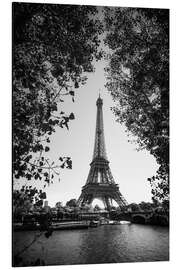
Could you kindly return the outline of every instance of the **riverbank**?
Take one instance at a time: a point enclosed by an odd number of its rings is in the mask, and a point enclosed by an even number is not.
[[[145,222],[145,220],[140,217],[140,218],[133,221],[133,222],[125,220],[111,220],[105,219],[97,220],[73,221],[67,220],[69,221],[62,221],[64,220],[49,223],[49,225],[47,226],[43,226],[43,224],[39,224],[38,222],[28,223],[14,223],[13,226],[13,230],[14,232],[21,231],[40,231],[47,230],[47,228],[53,231],[60,230],[70,230],[83,229],[87,229],[90,227],[96,227],[106,225],[122,225],[137,224],[150,225],[163,226],[167,227],[169,226],[169,222],[164,218],[157,216],[153,216]]]

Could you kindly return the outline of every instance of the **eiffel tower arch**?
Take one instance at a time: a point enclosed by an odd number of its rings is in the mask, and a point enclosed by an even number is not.
[[[103,102],[102,98],[99,96],[96,103],[97,107],[96,125],[95,136],[95,141],[94,145],[93,158],[91,163],[89,172],[86,183],[82,188],[81,194],[78,200],[78,205],[81,206],[85,204],[92,204],[93,199],[101,199],[103,202],[106,209],[110,210],[112,204],[112,200],[115,200],[120,207],[127,205],[127,202],[121,193],[118,184],[115,183],[113,176],[110,169],[109,162],[107,158],[105,143],[104,131],[103,118],[103,109],[102,111]]]

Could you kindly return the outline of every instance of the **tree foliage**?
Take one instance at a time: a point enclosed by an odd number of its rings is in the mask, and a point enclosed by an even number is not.
[[[146,202],[142,201],[143,202],[139,203],[139,206],[141,210],[146,211],[150,211],[154,208],[152,208],[152,204],[150,202]]]
[[[13,193],[13,213],[14,215],[19,214],[27,214],[30,210],[31,212],[32,207],[36,206],[41,207],[43,206],[43,202],[45,198],[46,200],[46,193],[41,190],[37,190],[37,188],[30,186],[22,186],[20,190],[14,190]]]
[[[136,212],[137,210],[137,212],[141,211],[141,209],[139,205],[140,204],[134,203],[129,204],[128,207],[132,210],[130,211]]]
[[[80,85],[85,83],[86,79],[83,72],[93,72],[93,67],[91,63],[93,58],[100,59],[102,53],[98,50],[99,40],[98,36],[101,31],[101,24],[93,17],[96,13],[96,8],[88,6],[58,5],[26,3],[13,3],[13,174],[16,179],[22,178],[40,180],[44,180],[47,184],[52,183],[55,175],[59,175],[58,168],[72,168],[72,162],[70,157],[59,157],[59,164],[55,164],[47,158],[47,153],[50,149],[49,145],[50,141],[50,137],[55,131],[56,127],[65,128],[69,129],[69,122],[75,118],[74,114],[67,115],[64,111],[61,110],[61,105],[64,100],[64,96],[69,95],[74,102],[75,89]]]
[[[109,57],[109,65],[106,70],[107,72],[107,82],[106,86],[115,101],[115,105],[112,109],[116,117],[118,122],[125,124],[128,132],[136,137],[139,145],[139,149],[147,149],[156,158],[159,168],[155,176],[148,179],[151,182],[153,198],[161,200],[168,199],[169,193],[169,97],[169,14],[168,10],[131,8],[105,8],[105,18],[107,34],[105,41],[111,50]]]
[[[77,201],[76,199],[69,199],[71,200],[67,201],[66,206],[71,207],[69,208],[73,207],[73,208],[78,206]]]

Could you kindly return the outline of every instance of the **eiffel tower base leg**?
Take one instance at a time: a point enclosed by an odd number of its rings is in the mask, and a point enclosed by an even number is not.
[[[109,211],[110,211],[112,204],[110,203],[110,199],[108,197],[104,197],[102,200],[104,204],[106,210],[107,209]]]

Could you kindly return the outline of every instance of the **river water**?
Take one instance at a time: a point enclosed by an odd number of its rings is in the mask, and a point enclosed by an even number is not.
[[[167,227],[152,226],[146,225],[134,224],[126,225],[106,225],[94,228],[67,231],[69,230],[59,231],[54,231],[51,237],[47,238],[43,235],[26,251],[22,254],[23,260],[27,263],[36,259],[39,258],[43,259],[47,265],[72,264],[112,263],[129,262],[165,261],[169,260],[169,232]],[[32,241],[35,234],[39,232],[26,232],[15,232],[13,241],[14,245],[14,252],[15,254],[25,246],[26,246]]]

